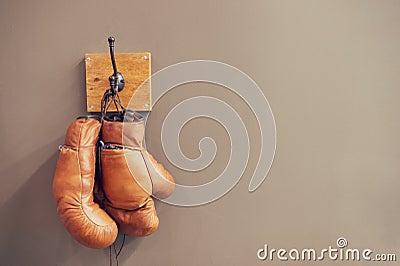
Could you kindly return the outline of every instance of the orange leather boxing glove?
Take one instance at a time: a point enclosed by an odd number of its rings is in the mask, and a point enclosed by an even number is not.
[[[144,148],[142,144],[144,136],[144,121],[140,114],[130,111],[126,111],[124,121],[121,115],[108,116],[104,117],[102,128],[101,167],[103,188],[106,196],[105,206],[108,212],[115,220],[124,233],[135,236],[145,236],[154,232],[158,227],[159,221],[151,194],[159,198],[165,198],[171,195],[175,187],[173,178]]]
[[[96,146],[99,136],[101,125],[98,119],[90,116],[80,117],[69,126],[66,136],[64,145],[60,146],[60,153],[54,178],[53,185],[53,195],[57,204],[57,211],[64,225],[70,234],[80,243],[91,248],[104,248],[114,243],[118,233],[118,229],[116,224],[98,204],[94,202],[93,192],[96,162]]]

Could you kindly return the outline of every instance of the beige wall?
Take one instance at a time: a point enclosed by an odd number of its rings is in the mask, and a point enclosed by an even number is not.
[[[62,143],[67,127],[74,117],[85,112],[84,53],[107,53],[106,38],[110,35],[117,37],[117,52],[151,51],[153,58],[153,71],[189,59],[211,59],[231,64],[249,74],[262,88],[270,103],[276,120],[278,141],[275,160],[267,179],[255,193],[248,193],[247,188],[257,157],[252,153],[249,167],[239,184],[223,198],[211,204],[193,208],[183,208],[157,203],[161,224],[155,235],[144,238],[128,238],[120,259],[120,265],[286,265],[278,262],[259,261],[255,252],[265,244],[278,248],[324,248],[335,243],[338,236],[346,237],[350,247],[367,248],[389,253],[398,252],[400,245],[400,167],[400,126],[399,122],[400,106],[400,1],[140,1],[41,1],[3,0],[0,4],[0,95],[1,126],[0,163],[1,175],[0,198],[0,257],[3,265],[108,265],[108,250],[91,250],[77,244],[68,234],[58,218],[51,193],[52,178],[58,154],[57,146]],[[197,139],[206,135],[213,136],[220,146],[215,164],[202,173],[191,176],[171,166],[163,156],[156,132],[147,131],[148,148],[182,182],[205,180],[224,168],[227,144],[226,133],[216,123],[206,120],[186,126],[182,133],[182,148],[190,156],[197,155]],[[204,84],[180,86],[165,101],[172,106],[180,99],[202,93],[218,96],[233,104],[241,115],[248,118],[251,136],[257,136],[254,119],[248,108],[233,95],[215,86]],[[343,263],[326,261],[319,265],[340,265]],[[251,143],[256,151],[258,141],[256,137]],[[353,262],[346,265],[374,265]]]

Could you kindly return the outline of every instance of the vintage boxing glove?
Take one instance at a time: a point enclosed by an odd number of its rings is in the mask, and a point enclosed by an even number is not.
[[[66,136],[64,145],[60,146],[60,152],[53,183],[53,195],[57,204],[57,211],[64,225],[70,234],[80,243],[91,248],[104,248],[114,243],[118,233],[118,229],[116,224],[98,204],[94,202],[93,193],[96,162],[96,146],[99,136],[101,125],[98,119],[89,116],[85,117],[80,117],[69,126]]]
[[[174,181],[172,177],[143,147],[142,143],[144,136],[144,122],[142,117],[138,114],[131,111],[126,111],[125,120],[122,122],[120,117],[116,116],[112,117],[104,117],[102,128],[102,140],[104,144],[101,148],[101,167],[103,188],[107,199],[105,205],[108,212],[115,220],[118,224],[121,230],[130,235],[137,236],[145,236],[154,232],[158,227],[159,222],[151,194],[159,198],[165,198],[171,195],[174,189]],[[128,121],[127,117],[131,117]]]

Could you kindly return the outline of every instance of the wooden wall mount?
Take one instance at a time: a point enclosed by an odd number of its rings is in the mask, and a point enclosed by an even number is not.
[[[128,107],[129,102],[132,101],[129,107],[136,111],[151,111],[151,82],[149,78],[151,75],[151,54],[146,52],[142,53],[120,53],[115,54],[115,57],[118,71],[124,75],[125,81],[125,87],[119,94],[122,102],[125,107]],[[85,54],[86,78],[86,85],[87,107],[87,112],[101,112],[101,100],[104,93],[110,86],[108,78],[113,72],[111,60],[109,54]],[[115,111],[115,107],[109,109],[109,111]]]

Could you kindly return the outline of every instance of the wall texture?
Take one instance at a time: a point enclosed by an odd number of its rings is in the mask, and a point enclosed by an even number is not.
[[[178,1],[99,1],[1,0],[0,5],[0,109],[1,115],[0,176],[0,256],[2,265],[108,265],[108,250],[92,250],[81,246],[70,237],[58,218],[51,193],[51,184],[58,155],[57,146],[62,143],[67,126],[76,116],[85,112],[84,53],[107,53],[106,38],[110,35],[117,37],[117,52],[150,51],[153,55],[153,70],[157,71],[171,64],[192,59],[212,59],[230,64],[246,72],[260,85],[268,99],[276,118],[278,142],[275,160],[267,179],[255,193],[246,190],[256,163],[253,155],[243,178],[231,192],[217,202],[194,208],[175,207],[158,202],[157,207],[161,222],[160,228],[154,235],[144,238],[129,237],[120,258],[120,265],[285,265],[281,262],[259,261],[255,252],[265,244],[277,248],[324,248],[335,244],[337,237],[346,237],[351,247],[370,248],[380,252],[397,253],[400,246],[400,170],[399,166],[400,152],[400,104],[400,1]],[[190,123],[182,130],[181,145],[188,156],[198,156],[197,139],[211,135],[219,145],[216,161],[208,170],[190,175],[174,168],[163,156],[156,130],[146,133],[148,149],[182,182],[202,182],[224,168],[227,148],[226,133],[216,122],[199,119],[198,123]],[[255,123],[248,107],[234,95],[219,87],[205,84],[193,84],[179,87],[165,98],[166,105],[172,107],[180,100],[195,94],[215,95],[231,103],[248,121],[250,126]],[[340,265],[344,262],[324,261],[321,265]],[[350,262],[345,265],[373,265],[363,262]],[[252,139],[252,147],[257,150],[257,137]],[[250,136],[257,136],[256,130],[250,130]]]

